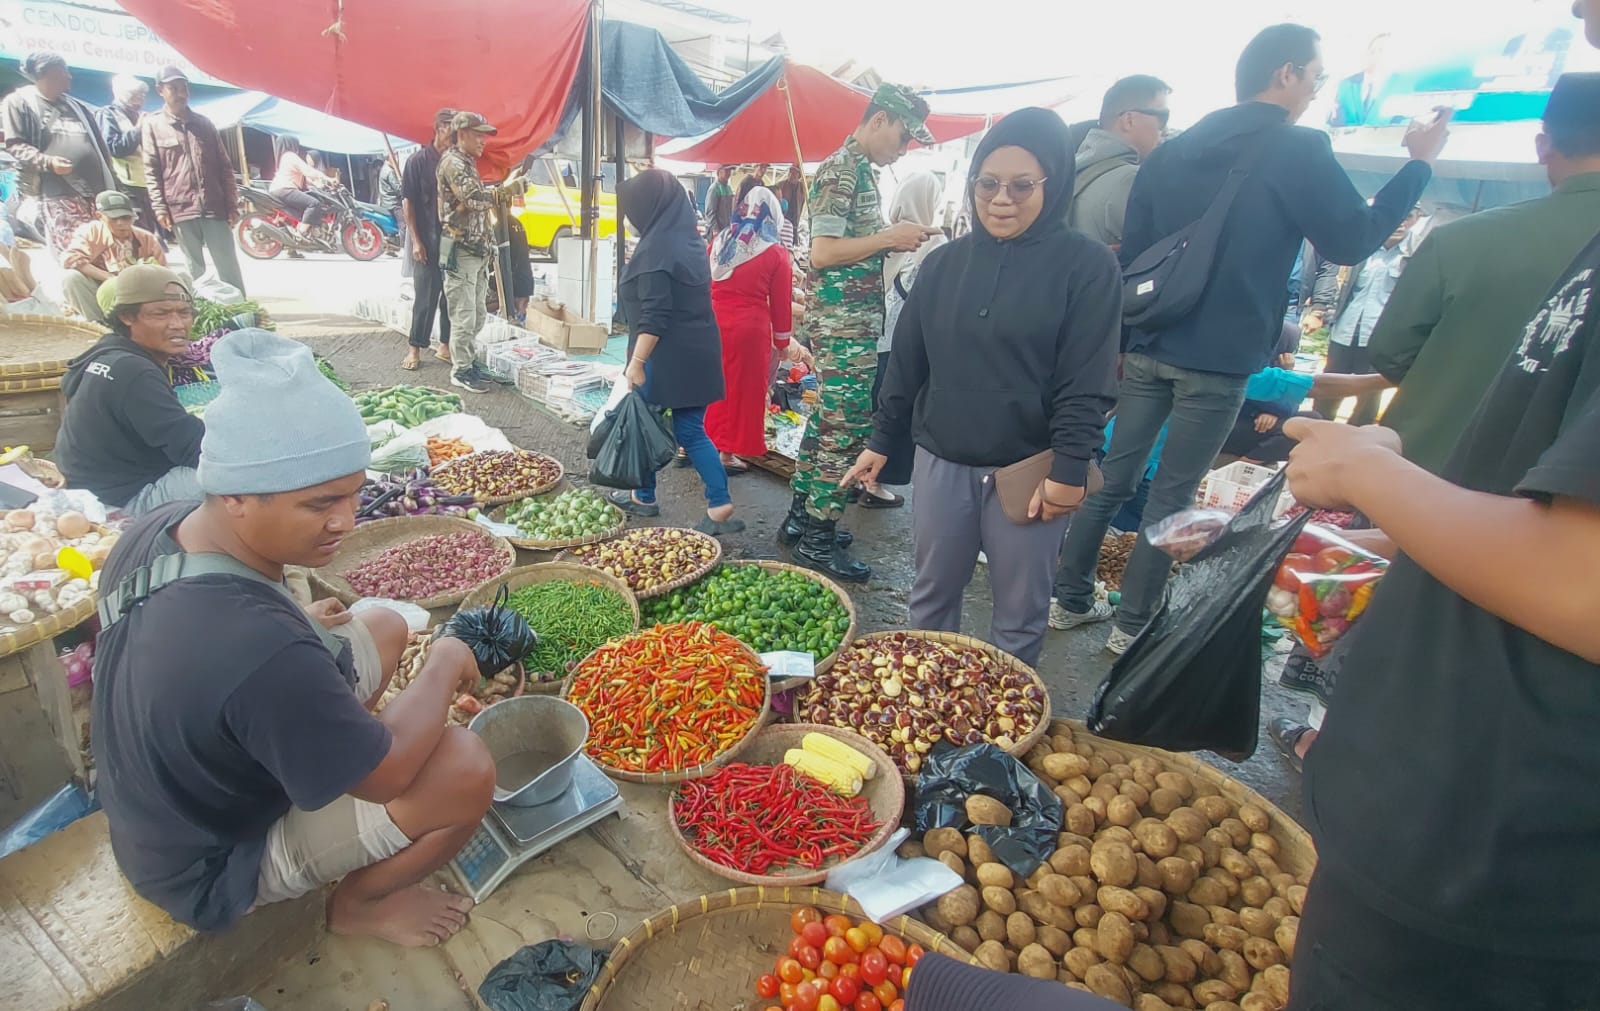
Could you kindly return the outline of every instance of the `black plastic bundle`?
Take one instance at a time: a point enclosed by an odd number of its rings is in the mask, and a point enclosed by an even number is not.
[[[529,654],[538,644],[538,636],[521,614],[505,605],[509,597],[509,588],[502,582],[492,605],[459,611],[440,628],[435,637],[454,637],[468,645],[476,658],[480,674],[488,678]]]

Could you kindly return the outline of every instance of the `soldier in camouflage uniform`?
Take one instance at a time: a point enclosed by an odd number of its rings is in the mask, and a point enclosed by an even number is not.
[[[496,199],[496,189],[483,183],[475,163],[486,147],[487,137],[497,132],[480,114],[458,111],[452,122],[455,144],[441,156],[437,172],[441,233],[440,266],[443,272],[443,288],[453,339],[449,346],[452,362],[451,385],[476,393],[486,393],[485,377],[475,361],[476,337],[487,319],[488,259],[495,250],[488,214]]]
[[[871,393],[877,361],[877,346],[884,324],[883,257],[889,251],[915,251],[933,231],[909,222],[887,227],[881,214],[875,167],[890,165],[904,154],[911,141],[934,143],[925,125],[928,104],[908,88],[886,84],[879,88],[855,132],[816,172],[806,203],[811,235],[810,268],[807,274],[806,321],[819,380],[819,399],[809,418],[792,484],[795,497],[780,536],[787,544],[797,542],[795,561],[836,578],[859,582],[870,578],[870,568],[844,553],[850,538],[837,529],[847,494],[839,485],[871,433]]]

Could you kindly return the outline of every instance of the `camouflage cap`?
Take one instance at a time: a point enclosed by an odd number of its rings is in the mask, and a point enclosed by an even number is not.
[[[457,131],[466,130],[489,134],[497,134],[497,129],[488,123],[485,117],[479,114],[468,111],[458,111],[452,121],[452,129]]]
[[[926,103],[910,87],[886,83],[879,86],[872,97],[873,104],[893,114],[901,120],[914,140],[925,145],[937,143],[925,125]]]

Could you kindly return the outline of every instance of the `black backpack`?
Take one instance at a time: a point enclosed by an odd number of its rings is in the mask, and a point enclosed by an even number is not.
[[[1204,293],[1214,269],[1217,247],[1232,205],[1245,178],[1252,172],[1277,131],[1269,129],[1239,158],[1204,214],[1197,220],[1152,245],[1124,269],[1123,294],[1123,317],[1126,325],[1149,333],[1164,330],[1191,313]]]

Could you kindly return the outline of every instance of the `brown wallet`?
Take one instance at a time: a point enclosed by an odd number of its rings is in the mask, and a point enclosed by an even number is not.
[[[1054,450],[1046,450],[1025,459],[994,471],[993,479],[1002,510],[1008,519],[1017,524],[1031,523],[1028,512],[1034,494],[1050,473],[1054,458]],[[1104,481],[1098,465],[1091,460],[1088,466],[1084,499],[1100,490]]]

